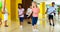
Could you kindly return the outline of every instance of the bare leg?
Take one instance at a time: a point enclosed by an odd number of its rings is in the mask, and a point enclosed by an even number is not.
[[[2,19],[0,17],[0,26],[2,23]]]
[[[5,27],[8,27],[7,23],[7,19],[5,22]]]
[[[52,18],[53,25],[54,27],[54,20]]]
[[[51,22],[50,18],[49,20],[49,24],[52,25]]]
[[[23,22],[20,22],[20,25],[23,25]]]

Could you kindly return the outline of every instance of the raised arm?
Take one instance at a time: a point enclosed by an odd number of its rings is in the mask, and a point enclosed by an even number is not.
[[[6,0],[2,0],[3,4],[2,11],[5,11]]]

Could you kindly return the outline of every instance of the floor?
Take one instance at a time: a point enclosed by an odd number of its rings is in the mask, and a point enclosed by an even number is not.
[[[19,21],[18,20],[17,21],[11,21],[12,22],[8,21],[8,25],[9,25],[9,27],[4,27],[4,24],[1,25],[0,27],[0,32],[32,32],[32,25],[31,24],[27,24],[27,20],[24,20],[23,30],[20,29],[20,27],[19,27],[20,25],[19,25]],[[60,22],[59,21],[55,20],[55,26],[54,27],[53,26],[49,26],[49,24],[47,20],[45,24],[40,24],[40,25],[38,25],[38,32],[60,32]],[[4,23],[4,22],[3,22]]]

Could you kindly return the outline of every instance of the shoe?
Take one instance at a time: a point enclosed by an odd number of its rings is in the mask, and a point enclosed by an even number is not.
[[[33,32],[38,32],[38,29],[33,29]]]
[[[52,25],[50,22],[50,27]]]
[[[20,29],[23,30],[23,26],[20,26]]]
[[[8,25],[5,25],[5,27],[8,27]]]
[[[28,24],[31,24],[31,22],[28,22]]]

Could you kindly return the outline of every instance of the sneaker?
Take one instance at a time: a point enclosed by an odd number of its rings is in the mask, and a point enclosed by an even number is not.
[[[38,29],[33,29],[33,32],[38,32]]]
[[[23,26],[20,26],[21,31],[23,28]]]

